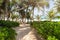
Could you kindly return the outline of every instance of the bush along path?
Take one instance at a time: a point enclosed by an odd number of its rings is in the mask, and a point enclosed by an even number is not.
[[[19,23],[11,21],[0,20],[0,40],[15,40],[16,38],[15,39],[16,33],[17,32],[13,29],[12,28],[12,27],[16,27],[19,26]]]
[[[36,35],[35,37],[34,31],[35,30],[31,29],[29,24],[21,24],[20,27],[14,28],[16,30],[17,34],[16,40],[37,40]]]
[[[35,29],[40,36],[41,36],[46,40],[60,40],[60,22],[54,22],[50,21],[52,22],[48,21],[39,21],[41,22],[33,21],[35,22],[31,23],[31,25],[34,29],[35,27]]]

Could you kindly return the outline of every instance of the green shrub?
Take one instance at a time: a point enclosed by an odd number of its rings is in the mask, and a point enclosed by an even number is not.
[[[17,40],[15,38],[16,34],[15,30],[14,30],[11,28],[4,27],[0,27],[0,40]]]
[[[1,26],[5,27],[3,26],[10,27],[14,27],[19,26],[19,23],[17,22],[10,21],[0,20],[0,26]]]
[[[48,36],[47,40],[59,40],[57,39],[55,38],[57,37],[53,36],[54,37]]]
[[[39,22],[35,22],[31,23],[32,27],[33,27],[37,30],[38,34],[41,34],[46,40],[48,37],[48,35],[53,36],[54,36],[59,40],[60,40],[60,22],[54,22],[46,21],[43,21]]]
[[[19,23],[17,22],[10,21],[0,20],[0,40],[16,40],[15,37],[16,37],[16,33],[15,30],[12,29],[12,27],[20,26],[19,25]]]

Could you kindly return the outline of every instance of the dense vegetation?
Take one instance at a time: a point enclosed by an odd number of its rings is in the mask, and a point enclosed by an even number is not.
[[[3,26],[7,27],[11,28],[9,27],[14,27],[19,26],[19,23],[17,22],[10,21],[0,20],[0,26],[1,26],[5,27]]]
[[[0,27],[0,40],[15,40],[16,33],[15,30],[14,30],[11,28],[4,27]]]
[[[37,31],[37,33],[41,35],[47,40],[60,40],[60,22],[54,22],[46,21],[42,21],[40,22],[35,22],[31,23],[32,27],[34,27]]]
[[[19,18],[20,19],[21,18],[23,23],[24,22],[24,19],[28,19],[29,20],[29,19],[33,21],[35,18],[34,19],[35,11],[34,11],[36,7],[38,9],[38,11],[41,11],[42,17],[45,15],[48,20],[51,21],[52,19],[55,19],[55,18],[60,18],[60,16],[56,16],[57,13],[60,13],[60,0],[51,0],[51,1],[50,0],[23,0],[23,1],[22,0],[0,0],[0,40],[15,40],[15,31],[12,29],[12,27],[15,27],[18,26],[20,24],[16,22],[13,22],[15,18],[17,22]],[[45,20],[44,22],[33,22],[32,25],[37,30],[38,33],[41,34],[46,40],[60,40],[60,35],[59,34],[60,34],[60,27],[59,27],[60,24],[59,22],[46,22]],[[37,20],[40,21],[41,20],[41,15],[38,14],[36,17]],[[54,2],[54,7],[50,9],[50,5],[51,3],[50,2],[52,1],[52,2]],[[11,17],[12,21],[4,21],[5,19],[10,20]],[[15,13],[19,14],[19,15],[15,15]],[[46,16],[45,13],[47,13]],[[48,10],[45,9],[48,9]],[[45,16],[44,19],[45,19]],[[29,23],[29,22],[26,22]],[[47,11],[45,12],[45,11]],[[9,34],[11,34],[9,35]],[[51,6],[52,7],[52,6]],[[50,11],[49,11],[50,10]],[[26,21],[26,20],[25,20]],[[7,36],[6,36],[7,35]]]
[[[16,40],[15,36],[16,38],[16,33],[14,29],[12,29],[12,27],[19,26],[19,23],[11,21],[8,21],[0,20],[0,40]]]

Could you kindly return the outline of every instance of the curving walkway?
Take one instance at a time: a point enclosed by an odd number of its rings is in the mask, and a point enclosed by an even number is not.
[[[35,37],[34,31],[35,30],[31,29],[29,24],[21,24],[20,27],[15,28],[15,29],[17,33],[17,35],[16,40],[37,40],[36,35]]]

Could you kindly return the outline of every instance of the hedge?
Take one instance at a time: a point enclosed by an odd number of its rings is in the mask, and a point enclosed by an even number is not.
[[[15,35],[16,37],[16,33],[15,30],[14,30],[11,28],[4,27],[0,27],[0,40],[16,40]]]
[[[20,25],[18,24],[20,23],[11,21],[0,20],[0,40],[16,40],[15,36],[16,38],[16,33],[14,29],[12,29],[12,27],[16,27]]]
[[[3,26],[8,27],[14,27],[19,26],[19,23],[17,22],[10,21],[0,20],[0,26],[1,26],[5,27]]]
[[[54,22],[46,21],[43,21],[39,22],[35,22],[31,23],[32,27],[33,27],[37,30],[38,34],[41,34],[46,40],[50,37],[49,36],[52,38],[55,38],[56,40],[60,40],[60,22]]]

